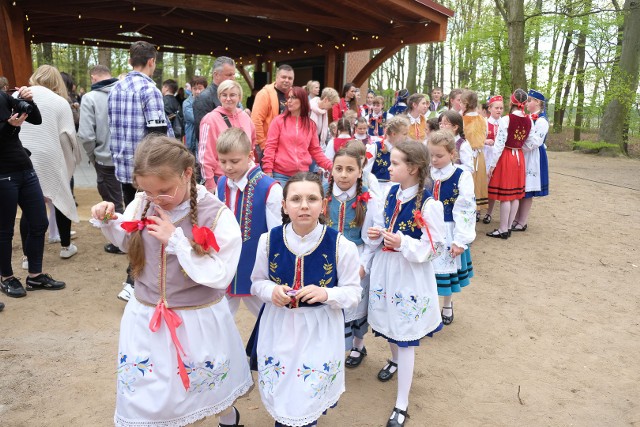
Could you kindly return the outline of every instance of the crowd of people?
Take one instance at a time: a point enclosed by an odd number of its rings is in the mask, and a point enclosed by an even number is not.
[[[59,84],[55,67],[40,66],[27,87],[19,88],[14,97],[3,92],[0,107],[0,192],[11,208],[0,212],[0,269],[3,293],[13,298],[27,295],[11,268],[11,245],[17,205],[22,209],[21,227],[28,289],[62,289],[66,285],[41,271],[45,231],[62,243],[61,258],[69,258],[79,250],[71,242],[71,222],[78,219],[72,193],[72,177],[81,142],[96,170],[101,202],[91,208],[91,222],[107,237],[106,252],[128,254],[129,264],[119,298],[127,302],[120,326],[115,425],[186,425],[215,414],[222,427],[240,425],[240,413],[232,404],[253,388],[252,370],[257,371],[260,398],[277,426],[312,426],[336,404],[345,389],[345,370],[359,367],[367,355],[365,340],[368,329],[389,343],[389,359],[376,375],[384,383],[397,376],[397,395],[387,426],[403,426],[407,422],[416,346],[454,321],[453,296],[469,284],[475,273],[470,251],[479,221],[490,225],[496,200],[500,202],[499,227],[485,235],[503,240],[527,229],[533,198],[548,195],[548,167],[544,142],[548,129],[544,95],[534,90],[515,89],[509,100],[509,114],[503,116],[504,99],[496,94],[482,103],[474,90],[453,88],[445,101],[441,87],[426,94],[398,90],[394,104],[386,110],[384,98],[369,90],[362,104],[357,86],[348,82],[340,93],[315,81],[296,86],[294,68],[280,64],[273,81],[252,95],[251,110],[242,107],[243,89],[235,80],[235,62],[228,56],[215,59],[211,84],[198,75],[191,80],[185,100],[179,100],[176,81],[166,80],[159,91],[152,79],[157,49],[147,42],[135,42],[130,51],[131,71],[117,80],[100,64],[91,69],[92,87],[80,103],[78,137],[73,129],[73,103]],[[248,343],[243,343],[234,320],[241,301],[257,319]],[[31,149],[30,141],[36,137],[50,145]]]

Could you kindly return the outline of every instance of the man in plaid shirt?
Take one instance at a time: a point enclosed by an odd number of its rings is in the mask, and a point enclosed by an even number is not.
[[[111,134],[110,147],[115,168],[116,177],[121,184],[125,206],[132,202],[137,191],[132,184],[133,168],[134,164],[133,160],[136,147],[146,135],[153,132],[160,133],[173,137],[174,133],[165,115],[162,95],[151,78],[156,67],[156,49],[154,45],[144,41],[137,41],[131,45],[129,62],[133,69],[126,77],[115,85],[109,94],[108,105],[109,126]],[[133,293],[133,279],[127,270],[127,279],[117,298],[128,301]]]

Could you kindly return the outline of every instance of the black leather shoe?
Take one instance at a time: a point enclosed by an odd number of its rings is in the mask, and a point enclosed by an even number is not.
[[[453,307],[453,305],[452,302],[450,307],[443,307],[443,309],[451,309],[451,316],[446,316],[443,314],[443,310],[441,310],[441,313],[442,321],[444,325],[449,325],[453,322],[454,318]]]
[[[5,306],[6,305],[2,302],[0,302],[0,312],[3,311],[3,310]]]
[[[523,232],[526,231],[527,227],[527,224],[523,225],[519,223],[516,221],[514,221],[510,230],[511,231],[519,232]]]
[[[494,231],[486,233],[487,236],[489,237],[505,239],[505,240],[509,238],[510,236],[510,231],[504,232],[500,232],[499,229],[495,229]]]
[[[4,280],[0,280],[0,290],[8,296],[14,298],[18,298],[26,296],[26,291],[19,279],[15,277],[11,277]]]
[[[356,348],[355,347],[350,350],[353,352],[358,352],[359,356],[355,357],[351,356],[352,355],[348,356],[345,362],[345,366],[348,368],[354,368],[360,365],[362,361],[367,354],[366,347],[362,346],[364,347],[360,350]]]
[[[239,424],[240,418],[240,414],[238,410],[234,406],[232,407],[235,412],[236,416],[235,423],[233,424],[232,425],[219,423],[219,427],[244,427],[244,426]]]
[[[400,427],[404,426],[406,422],[409,417],[409,415],[407,411],[400,410],[399,408],[394,408],[392,414],[391,418],[389,419],[387,423],[387,427]],[[399,415],[403,415],[404,417],[403,421],[401,422],[398,421]]]
[[[117,246],[110,243],[109,243],[104,246],[104,248],[105,252],[113,254],[124,254],[124,252],[120,250]]]
[[[48,274],[43,273],[35,277],[27,277],[26,282],[26,287],[28,291],[39,290],[59,290],[64,289],[66,285],[65,282],[55,280]]]
[[[383,382],[386,382],[393,378],[393,377],[397,371],[397,363],[394,362],[390,360],[387,360],[387,365],[380,370],[377,376],[378,379]],[[390,371],[391,367],[395,367],[396,371],[392,372]]]

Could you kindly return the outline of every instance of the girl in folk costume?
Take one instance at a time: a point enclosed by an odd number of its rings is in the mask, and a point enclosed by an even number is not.
[[[371,112],[373,108],[373,102],[376,97],[375,93],[373,90],[369,89],[366,96],[365,103],[360,108],[360,116],[363,117],[367,117]]]
[[[463,90],[458,88],[454,88],[450,93],[448,99],[448,109],[453,110],[457,112],[462,115],[463,113],[463,107],[461,103],[461,97]]]
[[[487,136],[484,147],[485,159],[487,174],[494,158],[494,145],[499,125],[499,119],[501,118],[504,107],[502,96],[497,95],[490,98],[487,103],[490,116],[487,120]],[[487,212],[483,219],[483,223],[487,224],[491,223],[493,209],[495,204],[495,200],[490,198],[489,199]]]
[[[516,89],[511,96],[511,111],[509,115],[501,118],[494,146],[495,150],[495,156],[489,170],[489,198],[500,201],[500,224],[498,228],[486,235],[490,237],[506,239],[510,237],[511,233],[510,229],[518,209],[520,199],[524,196],[525,188],[525,162],[522,153],[522,148],[529,138],[532,125],[531,119],[524,114],[524,107],[527,100],[527,93],[522,89]]]
[[[440,129],[450,131],[454,136],[457,155],[457,158],[455,162],[458,167],[471,173],[473,172],[473,152],[469,143],[465,138],[465,134],[463,130],[464,125],[462,116],[453,110],[447,110],[441,114],[438,120]]]
[[[408,106],[406,102],[410,92],[406,89],[400,89],[396,94],[396,100],[393,106],[390,107],[389,112],[391,115],[395,116],[406,113]]]
[[[429,105],[429,101],[427,96],[423,94],[414,94],[409,97],[407,102],[408,106],[407,115],[410,123],[408,136],[413,139],[424,143],[426,141],[427,131],[426,129],[427,125],[427,119],[425,115],[427,113]]]
[[[373,100],[373,105],[367,117],[368,125],[368,132],[372,141],[376,141],[380,139],[384,136],[384,130],[387,120],[392,116],[383,110],[384,104],[384,97],[380,96],[376,96]]]
[[[367,168],[378,180],[382,190],[385,195],[391,186],[389,171],[391,150],[395,143],[402,141],[407,137],[409,126],[409,122],[406,116],[395,116],[387,122],[385,130],[385,137],[381,140],[367,146],[367,157],[370,162]]]
[[[272,178],[264,174],[259,166],[255,165],[251,158],[252,149],[250,139],[241,128],[229,128],[219,135],[216,146],[219,163],[223,174],[217,185],[217,196],[234,214],[242,232],[242,248],[238,270],[226,292],[231,312],[234,316],[242,300],[251,313],[257,317],[263,302],[250,293],[251,281],[250,277],[252,268],[255,263],[256,250],[260,236],[274,227],[282,224],[281,219],[282,187]]]
[[[451,324],[454,319],[452,299],[452,293],[460,292],[462,287],[467,286],[474,275],[469,246],[475,239],[475,213],[476,209],[473,179],[469,172],[456,167],[453,163],[456,154],[455,141],[450,132],[437,131],[430,134],[429,143],[429,150],[431,162],[431,177],[433,181],[433,197],[443,203],[445,228],[446,249],[440,257],[433,261],[439,295],[443,296],[442,319],[445,325]]]
[[[332,111],[332,116],[334,121],[339,120],[343,116],[346,111],[350,110],[354,111],[358,116],[360,112],[357,103],[356,94],[357,90],[356,86],[352,83],[346,83],[343,88],[342,97],[338,104],[334,105]]]
[[[358,117],[356,120],[354,132],[354,139],[360,141],[364,144],[367,145],[371,143],[368,132],[368,125],[367,120],[363,117]]]
[[[380,381],[389,381],[398,370],[397,400],[391,416],[387,423],[388,427],[403,426],[408,416],[407,410],[415,360],[415,347],[420,345],[420,340],[442,328],[435,277],[432,261],[442,254],[444,247],[444,228],[442,203],[434,200],[425,188],[425,182],[428,177],[428,152],[424,145],[407,139],[394,146],[391,155],[390,178],[397,184],[391,188],[383,207],[384,228],[368,228],[368,238],[373,241],[383,240],[383,245],[375,254],[371,270],[368,319],[374,333],[387,339],[393,356],[377,375]]]
[[[544,95],[537,91],[529,89],[527,105],[527,109],[531,114],[534,125],[531,131],[531,138],[527,140],[526,144],[523,148],[526,169],[525,196],[521,201],[516,215],[515,220],[511,226],[511,231],[525,231],[527,227],[529,214],[533,203],[533,197],[543,197],[548,195],[549,178],[548,171],[548,161],[546,147],[545,143],[549,128],[549,124],[546,115]]]
[[[314,173],[297,173],[284,186],[283,215],[283,226],[276,227],[260,238],[252,280],[252,292],[265,302],[248,346],[253,369],[258,371],[260,396],[267,410],[276,421],[276,426],[314,426],[319,417],[330,408],[336,405],[345,388],[344,359],[344,310],[356,308],[361,298],[361,287],[358,272],[359,258],[356,246],[337,231],[325,225],[322,213],[326,206],[321,182]]]
[[[351,133],[351,125],[347,117],[341,117],[337,122],[337,136],[329,143],[325,149],[325,156],[330,159],[344,146],[350,141],[354,139]]]
[[[329,183],[326,209],[327,225],[341,233],[348,239],[357,245],[360,258],[360,266],[359,271],[362,288],[362,298],[357,308],[345,310],[345,330],[346,350],[352,349],[344,364],[349,368],[356,368],[367,354],[364,344],[364,336],[368,330],[367,313],[369,286],[369,276],[370,262],[376,246],[367,238],[367,230],[371,227],[379,227],[383,226],[382,222],[375,223],[374,218],[381,219],[380,210],[378,200],[363,183],[361,151],[354,149],[357,142],[349,144],[338,151],[334,158],[334,166]]]
[[[480,218],[480,209],[487,207],[488,203],[487,173],[484,154],[484,144],[487,134],[487,120],[477,112],[478,104],[477,94],[473,91],[469,90],[464,90],[461,95],[461,103],[464,109],[463,119],[465,136],[471,147],[473,159],[472,162],[473,168],[471,172],[473,177],[477,209],[476,218],[477,222]]]
[[[135,297],[129,300],[122,317],[117,372],[117,397],[114,421],[116,426],[184,426],[210,415],[221,414],[220,426],[238,426],[239,414],[231,404],[249,390],[253,382],[243,351],[243,344],[225,298],[225,291],[234,275],[241,250],[240,230],[232,213],[212,194],[196,183],[194,172],[195,159],[186,146],[172,138],[151,134],[138,145],[134,159],[134,183],[141,190],[123,214],[115,214],[113,202],[102,202],[92,207],[92,221],[114,245],[128,252],[132,273],[135,278]]]

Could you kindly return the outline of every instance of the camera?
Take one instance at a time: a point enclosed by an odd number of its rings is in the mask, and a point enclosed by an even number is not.
[[[11,97],[12,101],[11,102],[11,107],[14,113],[16,113],[20,115],[24,113],[28,115],[29,114],[31,114],[33,110],[33,106],[28,102],[23,99],[19,98],[15,98]]]

